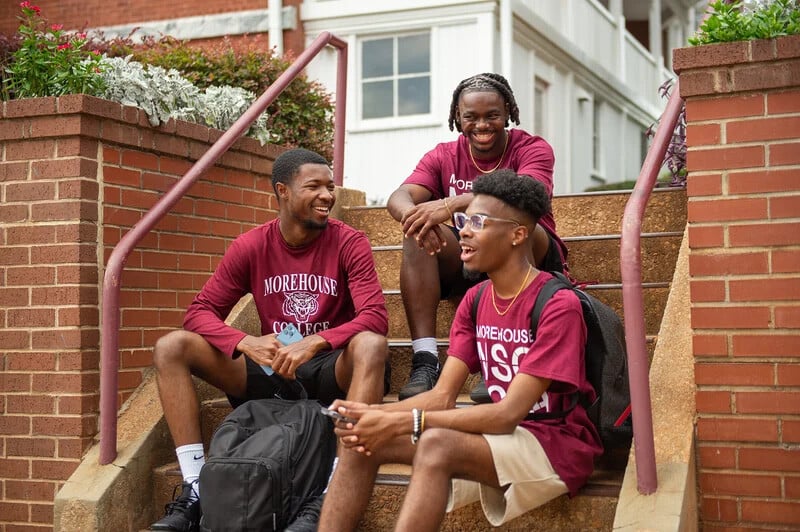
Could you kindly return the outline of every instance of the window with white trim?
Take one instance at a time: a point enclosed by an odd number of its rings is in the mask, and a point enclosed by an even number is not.
[[[592,153],[593,175],[598,177],[603,176],[602,146],[601,129],[601,116],[602,102],[595,96],[592,103],[593,118],[592,123]]]
[[[431,107],[431,73],[430,32],[399,36],[361,40],[361,119],[365,120],[429,114]]]
[[[547,115],[548,83],[542,79],[537,77],[534,83],[534,105],[533,128],[533,133],[542,137],[548,137],[547,124],[548,124]]]

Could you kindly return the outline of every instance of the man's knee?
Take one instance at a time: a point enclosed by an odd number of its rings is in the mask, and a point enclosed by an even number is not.
[[[424,431],[417,444],[417,450],[414,456],[413,467],[422,469],[429,468],[440,470],[444,469],[449,471],[449,463],[452,457],[458,453],[453,453],[453,449],[458,448],[457,432],[449,429],[433,428]]]
[[[359,365],[366,365],[383,370],[385,363],[388,358],[388,342],[385,336],[367,331],[359,333],[352,338],[348,345],[347,349],[348,355],[352,357],[354,364]]]
[[[188,366],[189,362],[187,355],[190,345],[196,340],[193,333],[183,330],[175,330],[163,336],[157,340],[153,350],[153,363],[157,370],[159,370],[177,364]]]

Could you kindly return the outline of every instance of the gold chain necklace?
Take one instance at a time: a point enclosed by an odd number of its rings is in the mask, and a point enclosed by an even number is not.
[[[512,300],[508,305],[505,310],[501,312],[498,308],[495,299],[495,295],[494,286],[492,283],[492,289],[491,293],[492,297],[492,303],[495,310],[499,316],[503,316],[508,313],[518,297],[525,286],[528,279],[533,268],[529,264],[529,268],[524,279]]]
[[[468,149],[471,160],[476,169],[482,173],[487,174],[493,172],[498,169],[502,162],[506,152],[509,140],[510,133],[506,132],[506,136],[503,151],[497,164],[492,169],[488,170],[484,170],[479,167],[473,156],[471,144],[468,144]]]

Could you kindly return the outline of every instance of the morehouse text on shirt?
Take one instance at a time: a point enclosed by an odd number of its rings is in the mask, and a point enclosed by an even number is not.
[[[247,334],[225,324],[224,319],[241,297],[251,293],[261,321],[261,334],[278,333],[288,323],[294,323],[302,335],[319,334],[335,349],[343,347],[356,333],[369,330],[385,336],[388,329],[388,317],[369,242],[364,234],[335,219],[329,220],[327,226],[314,241],[304,246],[292,247],[287,245],[280,232],[279,219],[274,219],[237,237],[226,252],[214,273],[194,299],[184,319],[184,328],[201,334],[210,343],[228,355],[234,355],[236,346]]]

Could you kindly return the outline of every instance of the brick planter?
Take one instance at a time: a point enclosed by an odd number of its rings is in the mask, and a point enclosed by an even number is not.
[[[800,526],[800,84],[800,35],[773,40],[741,42],[675,50],[674,67],[680,74],[681,93],[686,101],[688,157],[688,206],[693,340],[697,413],[696,437],[701,520],[704,530],[747,528],[783,530]]]
[[[3,102],[0,125],[0,236],[3,248],[0,254],[0,407],[0,530],[52,528],[53,496],[74,470],[97,432],[99,380],[99,310],[104,262],[121,237],[222,133],[196,124],[172,121],[158,128],[151,128],[143,111],[104,100],[78,95]],[[283,150],[244,137],[198,182],[168,216],[162,220],[129,257],[122,279],[120,351],[120,404],[132,393],[151,364],[151,346],[165,331],[180,326],[185,308],[210,274],[233,237],[275,216],[277,206],[268,177],[273,159]]]

